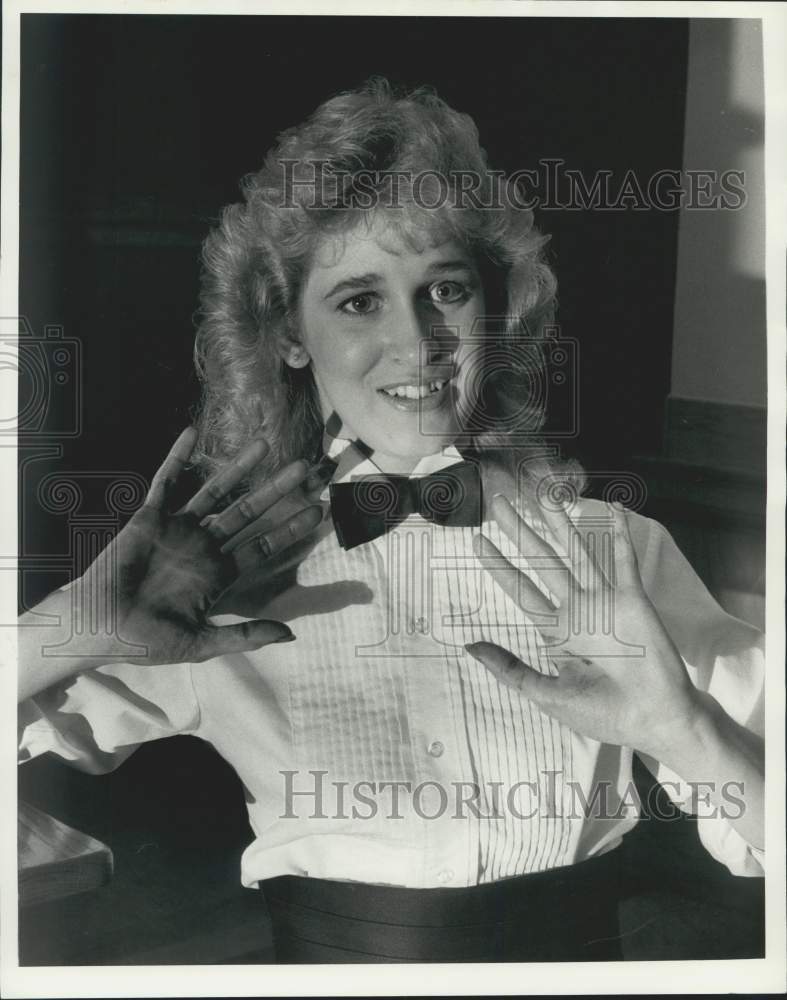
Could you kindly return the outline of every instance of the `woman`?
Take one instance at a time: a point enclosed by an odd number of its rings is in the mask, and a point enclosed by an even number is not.
[[[97,773],[115,767],[143,741],[181,732],[211,741],[243,780],[254,838],[242,857],[242,883],[262,887],[272,915],[278,962],[599,959],[617,957],[617,846],[640,814],[630,776],[636,751],[682,805],[700,810],[699,833],[710,852],[739,874],[761,874],[762,831],[761,651],[756,631],[722,613],[659,524],[577,495],[578,471],[557,465],[538,439],[540,352],[556,289],[530,214],[487,165],[472,121],[426,91],[398,97],[381,81],[321,105],[305,125],[286,132],[207,241],[197,357],[206,390],[198,430],[184,431],[157,475],[146,503],[84,578],[35,609],[70,620],[72,601],[110,593],[117,611],[112,643],[85,640],[81,659],[44,656],[52,632],[21,629],[22,758],[50,750]],[[207,475],[201,490],[175,513],[171,497],[179,471],[195,459]],[[710,793],[700,807],[697,781]]]

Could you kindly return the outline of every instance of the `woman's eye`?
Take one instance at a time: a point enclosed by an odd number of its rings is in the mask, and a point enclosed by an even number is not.
[[[341,311],[349,313],[353,315],[365,315],[376,311],[380,307],[379,298],[374,293],[360,293],[343,302],[339,307]]]
[[[469,289],[463,284],[456,281],[442,281],[431,285],[429,291],[431,299],[439,304],[451,304],[464,301],[469,297]]]

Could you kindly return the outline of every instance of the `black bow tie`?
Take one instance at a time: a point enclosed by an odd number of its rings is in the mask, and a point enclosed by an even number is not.
[[[344,549],[349,549],[383,534],[411,514],[419,514],[427,520],[446,526],[481,526],[482,490],[477,465],[464,460],[427,476],[415,478],[399,475],[377,475],[360,478],[351,482],[330,485],[331,510],[337,538]]]

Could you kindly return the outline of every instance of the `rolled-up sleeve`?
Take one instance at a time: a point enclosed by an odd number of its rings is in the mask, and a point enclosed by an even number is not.
[[[754,627],[727,614],[711,595],[667,531],[655,521],[634,516],[631,522],[643,583],[661,618],[682,656],[692,681],[697,688],[710,694],[736,722],[758,736],[764,735],[764,685],[765,673],[764,636]],[[642,755],[643,760],[679,808],[696,816],[699,836],[708,852],[736,875],[759,876],[763,874],[764,852],[746,841],[731,824],[728,817],[741,808],[740,791],[730,786],[728,807],[713,805],[697,794],[698,790],[662,764]]]
[[[48,689],[20,704],[18,715],[20,764],[45,752],[52,752],[79,769],[94,774],[106,773],[116,768],[142,743],[171,735],[194,732],[199,725],[200,713],[191,678],[190,664],[155,666],[117,664],[96,668]]]

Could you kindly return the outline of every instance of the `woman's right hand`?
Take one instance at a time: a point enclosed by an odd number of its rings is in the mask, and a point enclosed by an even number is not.
[[[299,487],[308,475],[307,463],[298,460],[281,469],[270,480],[217,512],[216,508],[262,459],[269,448],[261,438],[251,441],[230,464],[207,480],[191,499],[177,511],[171,511],[173,489],[196,444],[195,429],[184,430],[156,474],[146,500],[112,542],[68,589],[56,592],[19,620],[19,696],[21,700],[70,675],[115,661],[147,665],[202,661],[227,653],[246,651],[295,637],[282,622],[258,620],[216,627],[208,620],[212,606],[241,573],[267,563],[288,547],[306,537],[322,521],[322,507],[310,504]]]
[[[273,526],[266,512],[295,491],[308,474],[306,462],[298,460],[279,470],[271,479],[215,514],[216,506],[248,475],[269,450],[263,439],[252,440],[228,466],[212,476],[180,510],[171,513],[167,503],[196,443],[196,432],[190,427],[182,433],[155,476],[147,498],[113,542],[114,558],[98,560],[82,579],[83,585],[115,596],[118,639],[144,647],[145,653],[133,661],[154,664],[201,661],[226,653],[252,650],[267,644],[294,638],[285,624],[265,619],[224,626],[213,626],[207,618],[218,597],[244,572],[265,564],[284,549],[306,537],[322,520],[321,506],[306,505]],[[253,531],[258,521],[262,530]]]

